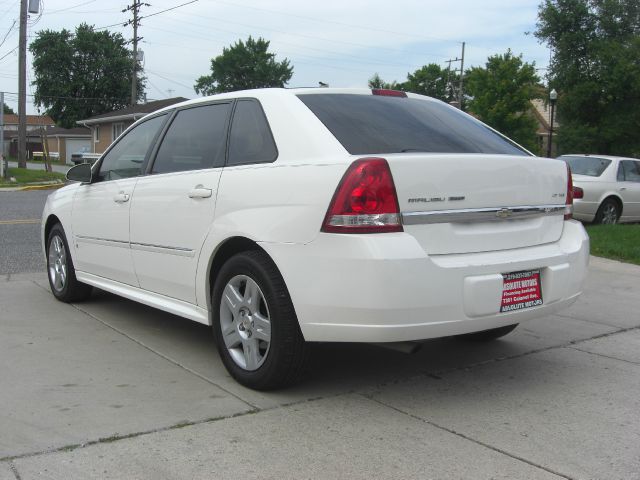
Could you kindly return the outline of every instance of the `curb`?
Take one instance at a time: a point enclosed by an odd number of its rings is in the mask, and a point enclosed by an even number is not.
[[[56,184],[34,185],[29,185],[19,188],[18,191],[44,190],[51,189],[57,189],[62,187],[66,185],[63,183],[54,183]]]

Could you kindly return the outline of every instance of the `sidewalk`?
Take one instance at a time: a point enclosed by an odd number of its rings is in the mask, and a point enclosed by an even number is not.
[[[249,391],[233,381],[222,367],[207,327],[98,291],[89,301],[72,306],[55,301],[49,292],[45,274],[23,274],[0,279],[0,361],[6,367],[0,371],[0,433],[0,480],[44,478],[60,479],[363,478],[549,478],[637,478],[640,466],[640,285],[640,267],[593,258],[584,296],[566,312],[525,323],[504,339],[486,345],[447,339],[428,341],[417,354],[408,355],[367,345],[317,344],[307,381],[295,388],[271,393]]]

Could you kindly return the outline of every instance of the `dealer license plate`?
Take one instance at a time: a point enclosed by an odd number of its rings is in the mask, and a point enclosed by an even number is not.
[[[523,309],[538,306],[543,304],[539,270],[532,270],[530,271],[522,271],[503,274],[503,285],[502,298],[500,312],[509,312]]]

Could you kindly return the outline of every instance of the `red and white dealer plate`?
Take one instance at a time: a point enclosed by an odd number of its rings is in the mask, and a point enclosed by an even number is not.
[[[503,285],[502,298],[500,312],[509,312],[523,309],[538,306],[543,304],[542,293],[540,279],[540,270],[515,272],[503,274]]]

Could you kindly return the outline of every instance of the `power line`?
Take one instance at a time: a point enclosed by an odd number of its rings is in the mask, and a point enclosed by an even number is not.
[[[200,0],[192,0],[172,7],[143,16],[139,17],[138,21],[143,20],[141,19],[152,17],[169,11],[174,10],[187,5],[198,2]],[[132,24],[134,22],[131,20],[126,20],[121,22],[95,28],[95,30],[99,30],[115,26],[121,26],[125,27]],[[123,13],[127,11],[132,9],[129,7],[123,11]],[[150,6],[149,4],[145,4],[146,6]]]
[[[56,14],[62,12],[68,11],[78,7],[84,6],[93,3],[94,3],[98,0],[89,0],[82,3],[69,7],[48,12],[47,11],[47,15]]]
[[[428,39],[461,44],[462,42],[460,41],[416,34],[405,32],[399,32],[378,28],[346,23],[342,22],[310,17],[292,13],[262,8],[246,5],[239,4],[234,2],[222,0],[211,0],[215,2],[254,10],[267,12],[275,14],[282,15],[304,19],[321,23],[328,23],[347,27],[360,29],[405,36]]]
[[[168,11],[174,10],[181,7],[198,2],[200,0],[192,0],[173,7],[172,7],[140,17],[141,19],[146,18],[152,17]]]
[[[1,42],[0,40],[0,47],[4,44],[7,38],[13,29],[16,24],[16,20],[14,20],[11,26],[3,38]]]

